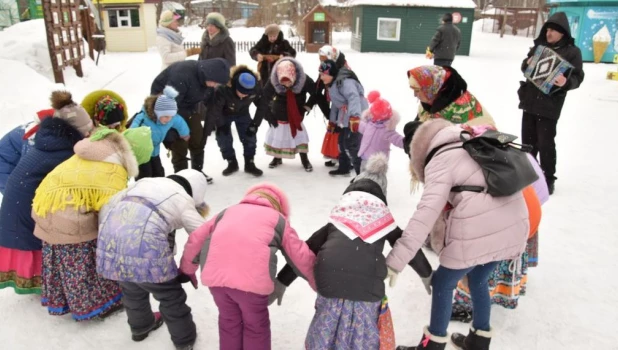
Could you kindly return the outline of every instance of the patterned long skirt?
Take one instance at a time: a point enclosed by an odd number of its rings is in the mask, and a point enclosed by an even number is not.
[[[77,244],[53,245],[43,242],[43,273],[42,278],[43,282],[41,299],[42,305],[47,307],[50,315],[62,315],[70,312],[75,320],[80,321],[91,319],[97,317],[103,317],[108,313],[118,309],[122,305],[121,300],[122,294],[117,282],[105,279],[99,276],[96,271],[96,240]]]
[[[380,335],[378,327],[378,319],[380,314],[381,302],[356,302],[343,299],[327,298],[318,295],[315,306],[316,312],[309,328],[305,343],[306,350],[375,350],[380,348]]]
[[[41,250],[27,251],[9,248],[0,247],[0,289],[12,287],[17,294],[41,294],[42,254]]]
[[[292,136],[290,126],[288,122],[278,121],[278,128],[270,127],[267,132],[264,146],[267,155],[279,158],[288,159],[294,159],[297,153],[308,153],[308,148],[309,138],[306,127],[301,123],[302,130],[298,130],[295,137]]]

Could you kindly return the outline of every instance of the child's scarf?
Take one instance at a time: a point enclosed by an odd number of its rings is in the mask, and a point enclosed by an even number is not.
[[[345,235],[352,240],[360,238],[365,242],[371,244],[379,240],[384,237],[395,229],[397,225],[389,209],[385,203],[377,197],[369,193],[358,191],[351,191],[342,196],[339,203],[331,212],[329,220],[333,225]]]
[[[303,130],[301,125],[302,119],[301,115],[300,115],[296,101],[296,97],[292,89],[288,88],[286,92],[287,107],[288,121],[291,129],[291,133],[294,138],[296,135],[298,130],[302,131]]]

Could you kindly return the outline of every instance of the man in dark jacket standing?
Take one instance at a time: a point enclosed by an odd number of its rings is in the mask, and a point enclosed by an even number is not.
[[[529,81],[522,82],[518,92],[520,100],[519,108],[523,110],[522,127],[522,142],[533,146],[532,155],[536,157],[540,152],[540,165],[546,178],[550,193],[554,192],[554,187],[556,167],[556,151],[555,140],[557,124],[568,91],[578,89],[584,78],[581,51],[575,44],[570,32],[568,20],[564,12],[557,12],[549,18],[542,28],[539,37],[534,40],[534,45],[522,63],[521,70],[525,71],[539,44],[548,47],[574,66],[567,78],[563,75],[558,76],[554,83],[554,87],[549,94],[545,94]]]
[[[453,17],[451,13],[445,13],[442,19],[443,24],[439,26],[430,43],[429,50],[432,54],[434,59],[434,65],[441,66],[451,66],[456,53],[460,46],[461,36],[461,31],[453,23]]]
[[[190,129],[190,138],[188,142],[178,137],[171,145],[172,161],[175,172],[188,168],[187,152],[191,152],[191,168],[202,172],[204,157],[204,149],[206,142],[206,137],[213,128],[208,125],[202,126],[202,116],[200,112],[201,104],[207,99],[209,88],[213,88],[228,82],[229,78],[230,67],[226,60],[219,58],[202,61],[195,61],[191,60],[174,63],[163,71],[156,77],[151,86],[151,94],[156,95],[162,93],[165,86],[169,85],[175,88],[179,93],[176,99],[179,114],[185,119]],[[213,181],[207,177],[209,183]]]
[[[242,65],[232,68],[230,83],[219,86],[216,90],[214,102],[209,109],[209,116],[215,120],[217,126],[216,131],[216,139],[223,157],[228,163],[228,167],[221,173],[226,177],[238,171],[239,166],[233,146],[233,138],[231,130],[232,123],[234,123],[244,150],[244,171],[255,176],[261,176],[264,172],[255,166],[254,160],[257,144],[256,134],[263,117],[263,109],[260,101],[261,91],[257,75],[246,66]],[[249,107],[253,104],[258,108],[253,119],[251,119]]]
[[[258,62],[258,72],[260,75],[262,88],[268,81],[274,64],[279,58],[288,56],[291,57],[296,57],[296,51],[284,37],[282,32],[277,24],[270,24],[265,28],[265,32],[260,40],[250,50],[250,55],[252,59]],[[278,56],[275,58],[271,56]]]

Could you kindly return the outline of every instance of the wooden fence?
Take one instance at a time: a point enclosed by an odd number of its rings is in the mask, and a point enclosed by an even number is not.
[[[236,52],[248,52],[258,42],[254,41],[239,41],[235,42],[236,46]],[[290,45],[298,52],[305,52],[305,45],[304,41],[300,41],[294,40],[296,41],[290,41]],[[201,47],[201,42],[184,42],[183,45],[185,49],[192,48],[196,48]]]

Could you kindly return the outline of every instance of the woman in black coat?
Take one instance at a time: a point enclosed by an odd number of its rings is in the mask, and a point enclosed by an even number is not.
[[[296,51],[284,37],[284,36],[277,24],[271,24],[265,28],[265,34],[263,34],[261,39],[250,50],[250,55],[252,59],[258,62],[258,71],[261,78],[262,86],[264,86],[268,80],[272,71],[272,68],[278,59],[284,57],[296,57]],[[272,56],[279,56],[276,58],[270,56]]]

